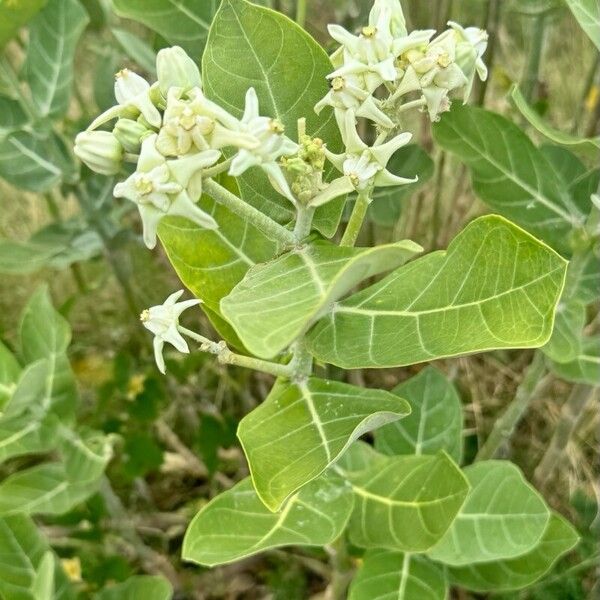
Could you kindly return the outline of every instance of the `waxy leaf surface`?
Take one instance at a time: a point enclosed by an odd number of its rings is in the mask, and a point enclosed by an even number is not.
[[[453,583],[468,589],[483,592],[498,592],[519,589],[530,585],[547,573],[560,556],[572,549],[577,543],[579,539],[577,533],[567,521],[557,514],[552,515],[541,540],[531,551],[512,559],[477,564],[461,567],[454,567],[449,569],[449,575]]]
[[[353,580],[349,592],[348,600],[447,600],[448,586],[444,572],[440,567],[421,555],[384,550],[373,550],[367,552],[360,567]]]
[[[385,391],[368,389],[333,381],[310,378],[306,382],[296,383],[282,380],[278,381],[265,401],[240,421],[238,435],[248,460],[254,485],[261,499],[270,510],[277,511],[288,496],[319,475],[342,455],[351,443],[366,432],[410,414],[410,406],[404,399]]]
[[[341,138],[331,110],[324,110],[319,116],[314,113],[314,105],[329,91],[326,76],[333,68],[326,53],[308,33],[282,14],[242,0],[224,0],[215,17],[202,61],[203,84],[206,95],[239,118],[243,114],[245,94],[249,87],[254,87],[258,96],[261,115],[278,119],[284,125],[286,136],[297,139],[297,119],[306,117],[306,130],[309,135],[323,139],[333,153],[341,151]],[[264,173],[258,168],[252,168],[238,179],[242,198],[280,222],[289,222],[293,218],[294,208],[288,200],[273,189]],[[315,213],[314,227],[329,238],[334,234],[339,222],[344,200],[338,199],[319,208]]]
[[[393,367],[475,352],[503,348],[539,347],[548,341],[552,330],[555,309],[563,287],[567,263],[558,254],[503,218],[493,215],[474,220],[453,240],[446,251],[439,251],[417,259],[395,271],[378,283],[334,305],[332,310],[309,331],[307,337],[310,350],[320,360],[346,368]]]
[[[329,310],[333,302],[348,293],[352,288],[365,279],[401,265],[409,258],[423,249],[412,241],[403,241],[390,245],[359,249],[335,246],[327,242],[315,243],[285,254],[268,263],[259,265],[249,270],[244,278],[221,303],[221,312],[234,328],[246,347],[255,355],[265,358],[272,358],[287,347],[321,316]]]
[[[460,470],[447,454],[440,453],[434,456],[397,456],[374,460],[372,467],[349,475],[355,497],[355,504],[349,526],[349,533],[351,542],[359,547],[395,549],[410,552],[425,552],[435,545],[447,531],[463,504],[469,489],[469,484]]]
[[[464,472],[471,486],[471,491],[461,511],[444,537],[428,555],[435,560],[454,566],[460,566],[516,557],[530,551],[540,542],[550,518],[550,512],[540,495],[527,483],[518,467],[506,461],[483,461],[465,468]]]
[[[558,250],[565,253],[570,253],[569,236],[572,229],[583,224],[585,213],[573,200],[563,181],[553,169],[543,154],[518,127],[502,116],[482,109],[455,104],[452,109],[434,127],[435,140],[445,149],[455,154],[470,167],[474,190],[491,208],[520,225]]]
[[[184,539],[182,555],[184,559],[208,566],[232,562],[267,549],[288,545],[299,545],[318,546],[330,543],[338,537],[345,527],[352,508],[352,493],[348,485],[339,476],[327,475],[310,483],[292,497],[279,513],[272,513],[264,505],[254,490],[250,478],[245,479],[213,500],[197,514],[188,528]]]
[[[434,454],[443,449],[459,464],[462,453],[462,405],[456,389],[443,373],[429,365],[417,375],[402,383],[392,390],[393,393],[407,400],[411,407],[411,414],[402,420],[391,423],[377,430],[375,434],[375,449],[388,455],[409,455]]]

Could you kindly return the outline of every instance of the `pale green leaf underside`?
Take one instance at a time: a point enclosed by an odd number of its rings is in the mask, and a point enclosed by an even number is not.
[[[308,33],[280,13],[240,0],[224,0],[214,19],[202,63],[203,85],[207,95],[240,118],[243,112],[245,95],[248,87],[254,87],[259,98],[260,114],[279,119],[284,126],[287,136],[297,138],[297,119],[306,117],[307,133],[322,138],[334,152],[341,151],[341,139],[331,110],[326,110],[319,116],[314,113],[314,106],[328,91],[326,76],[332,69],[329,57]],[[239,179],[240,190],[244,199],[280,222],[290,222],[294,215],[293,205],[273,189],[264,173],[259,168],[252,168]],[[329,203],[318,209],[315,214],[314,227],[329,238],[334,233],[339,222],[344,200]]]
[[[169,600],[173,594],[173,590],[169,581],[162,577],[158,576],[141,575],[131,577],[120,583],[105,588],[93,598],[96,600]]]
[[[574,359],[568,362],[559,363],[552,361],[551,366],[552,371],[562,378],[569,381],[587,384],[594,386],[600,385],[600,336],[593,336],[589,337],[583,337],[580,341],[581,347],[580,351]]]
[[[513,101],[516,107],[527,120],[536,130],[549,139],[558,144],[569,146],[592,146],[593,148],[600,149],[600,136],[589,138],[584,138],[564,132],[553,127],[546,122],[529,104],[517,86],[514,86],[510,94]]]
[[[585,305],[577,300],[567,302],[560,302],[557,309],[554,328],[550,340],[542,349],[545,355],[555,362],[562,363],[573,362],[581,352],[581,337],[586,319],[586,312]]]
[[[596,0],[566,0],[567,4],[582,28],[598,49],[600,52],[600,6]]]
[[[462,455],[462,405],[456,389],[443,373],[429,365],[417,375],[402,383],[392,390],[397,395],[407,399],[412,409],[411,414],[402,420],[386,425],[375,432],[375,449],[388,455],[413,454],[434,454],[441,450],[445,450],[455,462],[460,463]]]
[[[52,414],[41,420],[37,420],[29,412],[15,417],[0,417],[0,463],[14,457],[32,453],[42,453],[50,450],[55,446],[58,421]]]
[[[452,241],[446,252],[435,252],[399,268],[380,282],[334,305],[333,310],[310,330],[307,337],[311,352],[320,360],[346,368],[394,367],[458,355],[501,348],[539,347],[548,341],[552,330],[555,308],[562,290],[567,263],[558,254],[503,218],[493,215],[474,220]]]
[[[470,167],[475,192],[492,208],[550,244],[559,251],[570,252],[568,235],[574,227],[582,225],[586,213],[572,199],[564,183],[541,152],[518,127],[500,115],[482,109],[456,105],[434,127],[435,138],[443,148],[455,154]]]
[[[349,592],[348,600],[447,600],[448,586],[443,570],[437,565],[420,555],[383,550],[375,550],[367,552],[362,564],[352,582]]]
[[[507,461],[483,461],[465,468],[464,472],[471,486],[471,491],[461,511],[444,537],[429,554],[431,558],[452,566],[461,566],[517,557],[532,550],[540,541],[550,518],[550,512],[540,495],[529,485],[518,468]]]
[[[113,0],[114,9],[120,16],[138,21],[157,32],[171,44],[181,46],[195,61],[199,62],[207,37],[212,18],[216,11],[219,0]]]
[[[0,517],[0,597],[14,600],[40,600],[33,593],[31,588],[42,561],[49,549],[49,545],[30,518],[22,514],[9,517]],[[70,600],[75,597],[74,591],[58,561],[54,561],[54,594],[51,600]]]
[[[387,457],[383,460],[378,459],[366,470],[349,475],[355,497],[355,504],[349,526],[350,540],[357,546],[368,548],[382,548],[414,552],[426,552],[439,541],[449,528],[466,498],[469,488],[467,480],[449,456],[442,452],[435,456],[409,456]]]
[[[338,537],[345,527],[352,508],[352,496],[350,488],[337,476],[327,475],[310,483],[290,499],[279,513],[272,513],[263,504],[254,490],[249,477],[214,499],[197,514],[188,528],[184,539],[182,555],[184,559],[208,566],[232,562],[267,549],[288,545],[322,546],[329,543]]]
[[[80,36],[89,20],[87,13],[77,0],[50,0],[43,10],[35,17],[30,26],[29,45],[25,67],[25,71],[34,104],[40,116],[56,118],[65,114],[68,108],[73,78],[73,63],[76,45]]]
[[[277,511],[288,496],[319,475],[342,455],[352,442],[368,431],[406,416],[410,411],[410,405],[402,398],[381,390],[366,389],[338,382],[310,378],[305,382],[297,384],[282,380],[278,381],[264,402],[241,420],[238,430],[238,435],[248,460],[253,481],[256,490],[261,499],[270,510]]]
[[[516,558],[449,569],[450,579],[456,584],[468,589],[482,592],[491,591],[497,592],[515,590],[530,585],[547,573],[560,556],[572,549],[578,542],[578,535],[571,525],[559,515],[552,514],[542,538],[538,545],[532,550]]]
[[[18,101],[4,96],[0,96],[0,140],[2,140],[12,132],[16,130],[20,129],[26,125],[28,121],[28,117]],[[2,9],[0,6],[0,13]]]
[[[255,355],[265,358],[272,358],[287,347],[330,308],[331,304],[346,294],[359,283],[365,279],[397,267],[423,249],[412,241],[403,241],[390,245],[359,249],[335,246],[327,242],[320,242],[304,246],[299,250],[287,253],[268,263],[251,268],[244,278],[221,303],[221,312],[234,328],[246,347]]]

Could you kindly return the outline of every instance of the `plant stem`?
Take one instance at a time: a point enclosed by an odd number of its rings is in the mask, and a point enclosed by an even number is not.
[[[354,246],[356,242],[367,212],[367,210],[371,200],[371,194],[370,190],[366,190],[359,193],[354,206],[351,216],[340,243],[340,246]]]
[[[344,533],[339,538],[329,545],[326,549],[330,556],[330,560],[332,567],[332,578],[325,592],[325,600],[343,600],[347,597],[346,593],[353,576],[353,569],[351,560],[348,552]]]
[[[523,378],[516,392],[515,397],[501,416],[497,419],[489,436],[477,454],[476,460],[485,460],[493,458],[505,445],[509,440],[532,400],[546,384],[548,376],[544,377],[546,371],[543,352],[537,350],[532,361],[525,371]]]
[[[544,41],[546,14],[542,12],[535,17],[534,27],[528,59],[522,82],[522,88],[523,94],[528,102],[532,102],[538,81],[539,77],[539,71]]]
[[[209,178],[214,177],[229,169],[234,157],[231,157],[209,168],[203,170],[203,178]]]
[[[313,363],[313,359],[306,346],[304,336],[296,341],[293,350],[293,357],[289,364],[293,372],[296,379],[300,379],[308,377],[312,373]]]
[[[296,224],[295,222],[294,234],[297,240],[301,241],[309,235],[311,230],[312,222],[315,211],[315,208],[299,206],[297,211]]]
[[[576,111],[571,130],[571,134],[576,134],[579,129],[579,126],[581,122],[581,118],[585,113],[584,108],[595,80],[597,71],[600,66],[600,54],[596,53],[594,59],[593,63],[590,68],[590,70],[586,78],[580,102],[580,109]]]
[[[224,341],[215,342],[193,331],[179,325],[178,331],[200,343],[200,350],[215,355],[220,364],[229,364],[247,368],[267,373],[279,377],[284,377],[289,379],[293,374],[293,370],[291,364],[281,364],[234,353],[229,349]]]
[[[297,0],[296,15],[296,19],[295,17],[296,22],[299,26],[303,28],[305,27],[307,8],[307,0]]]
[[[224,206],[265,233],[271,239],[279,242],[285,246],[294,246],[297,240],[294,234],[290,231],[228,190],[212,179],[209,179],[204,182],[204,188],[207,194],[220,204]]]
[[[565,454],[565,450],[570,440],[584,417],[586,404],[593,398],[595,390],[592,386],[577,383],[573,388],[566,402],[562,407],[560,419],[555,430],[549,445],[543,457],[534,473],[534,478],[540,486],[545,484],[555,469],[560,466]]]

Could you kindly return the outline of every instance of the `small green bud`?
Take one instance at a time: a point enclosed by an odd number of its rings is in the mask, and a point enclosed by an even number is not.
[[[196,64],[186,53],[182,48],[176,46],[160,50],[157,56],[157,72],[159,88],[164,98],[166,98],[169,88],[181,88],[184,92],[196,87],[201,87],[201,79],[199,70]]]
[[[120,169],[123,156],[123,148],[115,136],[109,131],[84,131],[78,134],[75,140],[74,152],[78,158],[92,170],[100,174],[107,175],[113,175],[118,173]]]
[[[122,146],[125,151],[131,153],[139,153],[142,137],[146,134],[151,132],[140,122],[129,119],[119,119],[116,124],[113,130],[113,134]]]

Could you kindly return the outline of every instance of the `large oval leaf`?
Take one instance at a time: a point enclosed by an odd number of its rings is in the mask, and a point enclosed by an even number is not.
[[[243,113],[246,90],[253,85],[259,98],[261,114],[281,120],[289,137],[296,138],[298,118],[306,118],[307,133],[322,138],[330,150],[337,152],[341,150],[341,138],[331,110],[326,110],[319,116],[314,113],[314,106],[328,91],[326,75],[332,71],[332,66],[326,53],[308,33],[282,14],[241,0],[223,0],[212,25],[202,63],[203,81],[206,94],[239,118]],[[244,199],[280,222],[290,222],[294,213],[291,203],[273,189],[264,173],[259,168],[252,168],[239,179],[240,190]],[[314,225],[320,232],[329,237],[335,232],[341,215],[343,199],[325,204],[316,211]]]
[[[442,147],[455,154],[470,167],[475,192],[492,208],[520,225],[564,253],[570,253],[569,236],[573,228],[583,225],[585,214],[572,199],[565,185],[544,156],[518,127],[500,115],[478,108],[460,105],[456,103],[451,111],[442,118],[434,127],[435,138]],[[588,212],[591,205],[588,198]]]
[[[567,4],[582,28],[600,51],[600,6],[596,0],[566,0]]]
[[[333,310],[308,333],[309,348],[318,359],[346,368],[394,367],[445,357],[500,348],[538,347],[547,342],[552,331],[555,309],[563,287],[567,263],[558,254],[503,218],[495,215],[480,218],[469,224],[451,243],[446,252],[434,252],[397,270],[378,283],[334,305]]]
[[[364,279],[395,268],[423,249],[412,241],[403,241],[394,244],[360,249],[336,246],[327,242],[317,242],[285,254],[268,263],[251,268],[244,278],[221,303],[221,312],[234,328],[246,347],[255,355],[265,358],[271,358],[286,348],[313,323],[328,310],[333,302],[343,296]]]
[[[297,383],[278,381],[265,401],[240,422],[238,434],[248,460],[255,488],[261,499],[270,510],[277,511],[289,495],[319,475],[342,455],[351,443],[366,432],[410,414],[410,406],[405,400],[389,392],[362,388],[338,382],[310,378],[305,382]]]
[[[550,512],[540,495],[527,483],[519,469],[507,461],[484,461],[465,468],[464,472],[471,486],[471,490],[463,508],[445,536],[429,554],[431,558],[453,566],[460,566],[516,557],[530,551],[540,542],[550,518]]]
[[[271,548],[287,545],[319,546],[329,543],[338,537],[345,527],[352,508],[352,495],[349,487],[338,476],[328,475],[312,482],[291,498],[279,513],[272,513],[263,504],[254,490],[249,477],[214,499],[198,513],[188,528],[184,540],[182,553],[183,559],[209,566],[231,562]]]
[[[508,591],[522,588],[532,584],[544,575],[561,556],[573,548],[578,543],[578,535],[571,525],[559,515],[553,513],[541,540],[532,550],[518,557],[511,559],[450,568],[449,573],[452,581],[462,587],[472,590],[484,592],[495,592]]]
[[[443,449],[459,464],[462,456],[462,405],[456,389],[443,373],[429,365],[417,375],[395,387],[391,392],[408,400],[412,410],[410,415],[402,420],[384,426],[375,433],[375,448],[388,455],[407,454],[411,455],[434,454]]]
[[[352,582],[347,600],[446,600],[448,592],[448,586],[444,572],[440,567],[421,555],[382,550],[374,550],[366,553],[364,560]]]
[[[469,484],[460,470],[445,452],[434,456],[416,456],[378,457],[368,469],[348,474],[355,494],[355,505],[349,526],[350,540],[357,546],[369,548],[383,548],[414,552],[424,552],[431,548],[444,536],[463,504],[469,489]]]

